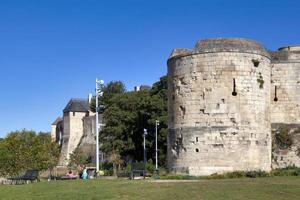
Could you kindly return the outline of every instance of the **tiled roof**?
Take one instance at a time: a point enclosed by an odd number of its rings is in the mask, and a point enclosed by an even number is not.
[[[62,121],[61,117],[58,117],[52,124],[52,125],[56,125],[60,122]]]
[[[64,112],[88,112],[90,110],[88,100],[86,99],[71,99],[63,111]]]

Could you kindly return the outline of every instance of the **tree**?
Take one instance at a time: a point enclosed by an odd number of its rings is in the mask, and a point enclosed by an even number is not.
[[[123,82],[119,81],[112,81],[105,85],[102,91],[103,93],[103,95],[99,97],[99,105],[103,105],[106,106],[109,104],[109,100],[115,95],[117,94],[121,94],[125,93],[126,89],[126,88]],[[95,97],[91,102],[90,107],[93,112],[95,112],[95,104],[96,106]]]
[[[107,154],[113,153],[117,159],[119,155],[125,161],[135,160],[138,161],[143,160],[143,130],[145,127],[148,131],[147,142],[148,158],[152,157],[153,158],[155,154],[155,145],[154,140],[155,134],[155,121],[158,120],[160,121],[158,136],[159,152],[159,164],[165,166],[167,145],[166,143],[167,127],[167,79],[166,76],[160,79],[160,81],[154,84],[150,91],[146,90],[135,92],[118,93],[111,96],[106,101],[106,108],[104,112],[104,118],[106,126],[104,128],[101,132],[100,137],[102,145],[102,150]]]
[[[12,132],[5,138],[0,142],[0,173],[3,175],[14,175],[18,174],[23,171],[30,169],[36,169],[40,170],[51,169],[57,165],[60,150],[57,144],[51,141],[51,137],[49,133],[41,133],[37,134],[33,131],[29,131],[24,129],[25,130]]]
[[[70,155],[70,160],[68,166],[70,168],[76,167],[82,164],[88,164],[90,162],[89,155],[88,155],[85,153],[83,151],[80,147],[77,147]]]

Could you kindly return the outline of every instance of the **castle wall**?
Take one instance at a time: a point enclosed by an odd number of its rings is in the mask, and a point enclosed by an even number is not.
[[[168,106],[169,111],[168,120],[169,124],[168,143],[168,165],[170,170],[176,173],[187,173],[193,175],[207,175],[218,172],[242,170],[262,170],[269,171],[271,166],[271,139],[269,107],[270,109],[270,58],[265,54],[261,54],[257,51],[245,49],[241,53],[234,48],[230,49],[232,45],[238,45],[238,48],[245,48],[249,43],[245,41],[229,41],[229,46],[225,47],[223,52],[218,52],[218,48],[226,41],[216,40],[216,46],[211,46],[208,40],[208,49],[199,44],[192,53],[185,50],[175,50],[168,62],[169,101]],[[235,79],[237,96],[233,96],[233,79]],[[259,66],[254,66],[254,61],[259,61]],[[264,81],[261,87],[258,80]]]
[[[62,147],[61,153],[61,157],[59,163],[59,165],[67,165],[70,155],[75,149],[79,143],[83,135],[83,119],[86,115],[86,113],[84,112],[67,112],[65,113],[64,114],[64,129]]]
[[[287,128],[288,130],[287,134],[290,134],[293,142],[292,146],[285,148],[280,148],[274,144],[273,153],[273,168],[282,168],[294,165],[300,167],[300,49],[299,45],[294,47],[288,47],[282,48],[277,52],[273,52],[273,57],[271,79],[271,118],[273,137],[283,127]],[[274,94],[276,89],[276,95]]]
[[[96,163],[96,132],[95,128],[96,120],[95,114],[94,116],[84,117],[83,120],[83,136],[80,141],[79,146],[87,155],[91,156],[92,163]]]

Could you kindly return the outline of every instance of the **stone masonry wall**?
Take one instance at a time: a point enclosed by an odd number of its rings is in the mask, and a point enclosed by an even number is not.
[[[271,138],[269,106],[270,102],[270,58],[260,54],[251,49],[247,52],[230,51],[226,47],[224,52],[218,52],[215,47],[212,52],[202,52],[189,53],[185,50],[181,52],[177,51],[175,57],[171,57],[168,62],[169,94],[169,108],[168,161],[169,169],[176,173],[187,173],[193,175],[204,175],[229,171],[242,170],[262,170],[269,171],[271,167]],[[235,80],[237,96],[232,95]]]
[[[61,155],[60,159],[59,164],[64,166],[68,164],[70,153],[72,153],[75,149],[79,143],[83,135],[83,119],[86,115],[86,113],[84,112],[66,112],[68,113],[64,113],[64,129],[62,146]]]
[[[279,131],[281,127],[285,127],[289,130],[293,143],[289,148],[283,149],[275,146],[273,149],[273,162],[272,164],[273,168],[282,168],[294,165],[300,167],[300,46],[295,46],[293,47],[288,47],[282,48],[277,52],[273,52],[273,57],[271,79],[271,121],[273,134]],[[274,94],[276,89],[276,95]]]

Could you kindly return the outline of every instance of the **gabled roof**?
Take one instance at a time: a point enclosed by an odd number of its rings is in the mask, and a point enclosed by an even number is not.
[[[90,110],[88,100],[86,99],[78,99],[72,98],[74,99],[71,99],[63,111],[64,112],[88,112]]]
[[[63,118],[59,117],[52,123],[52,125],[56,125],[60,122],[63,120],[61,119]]]

